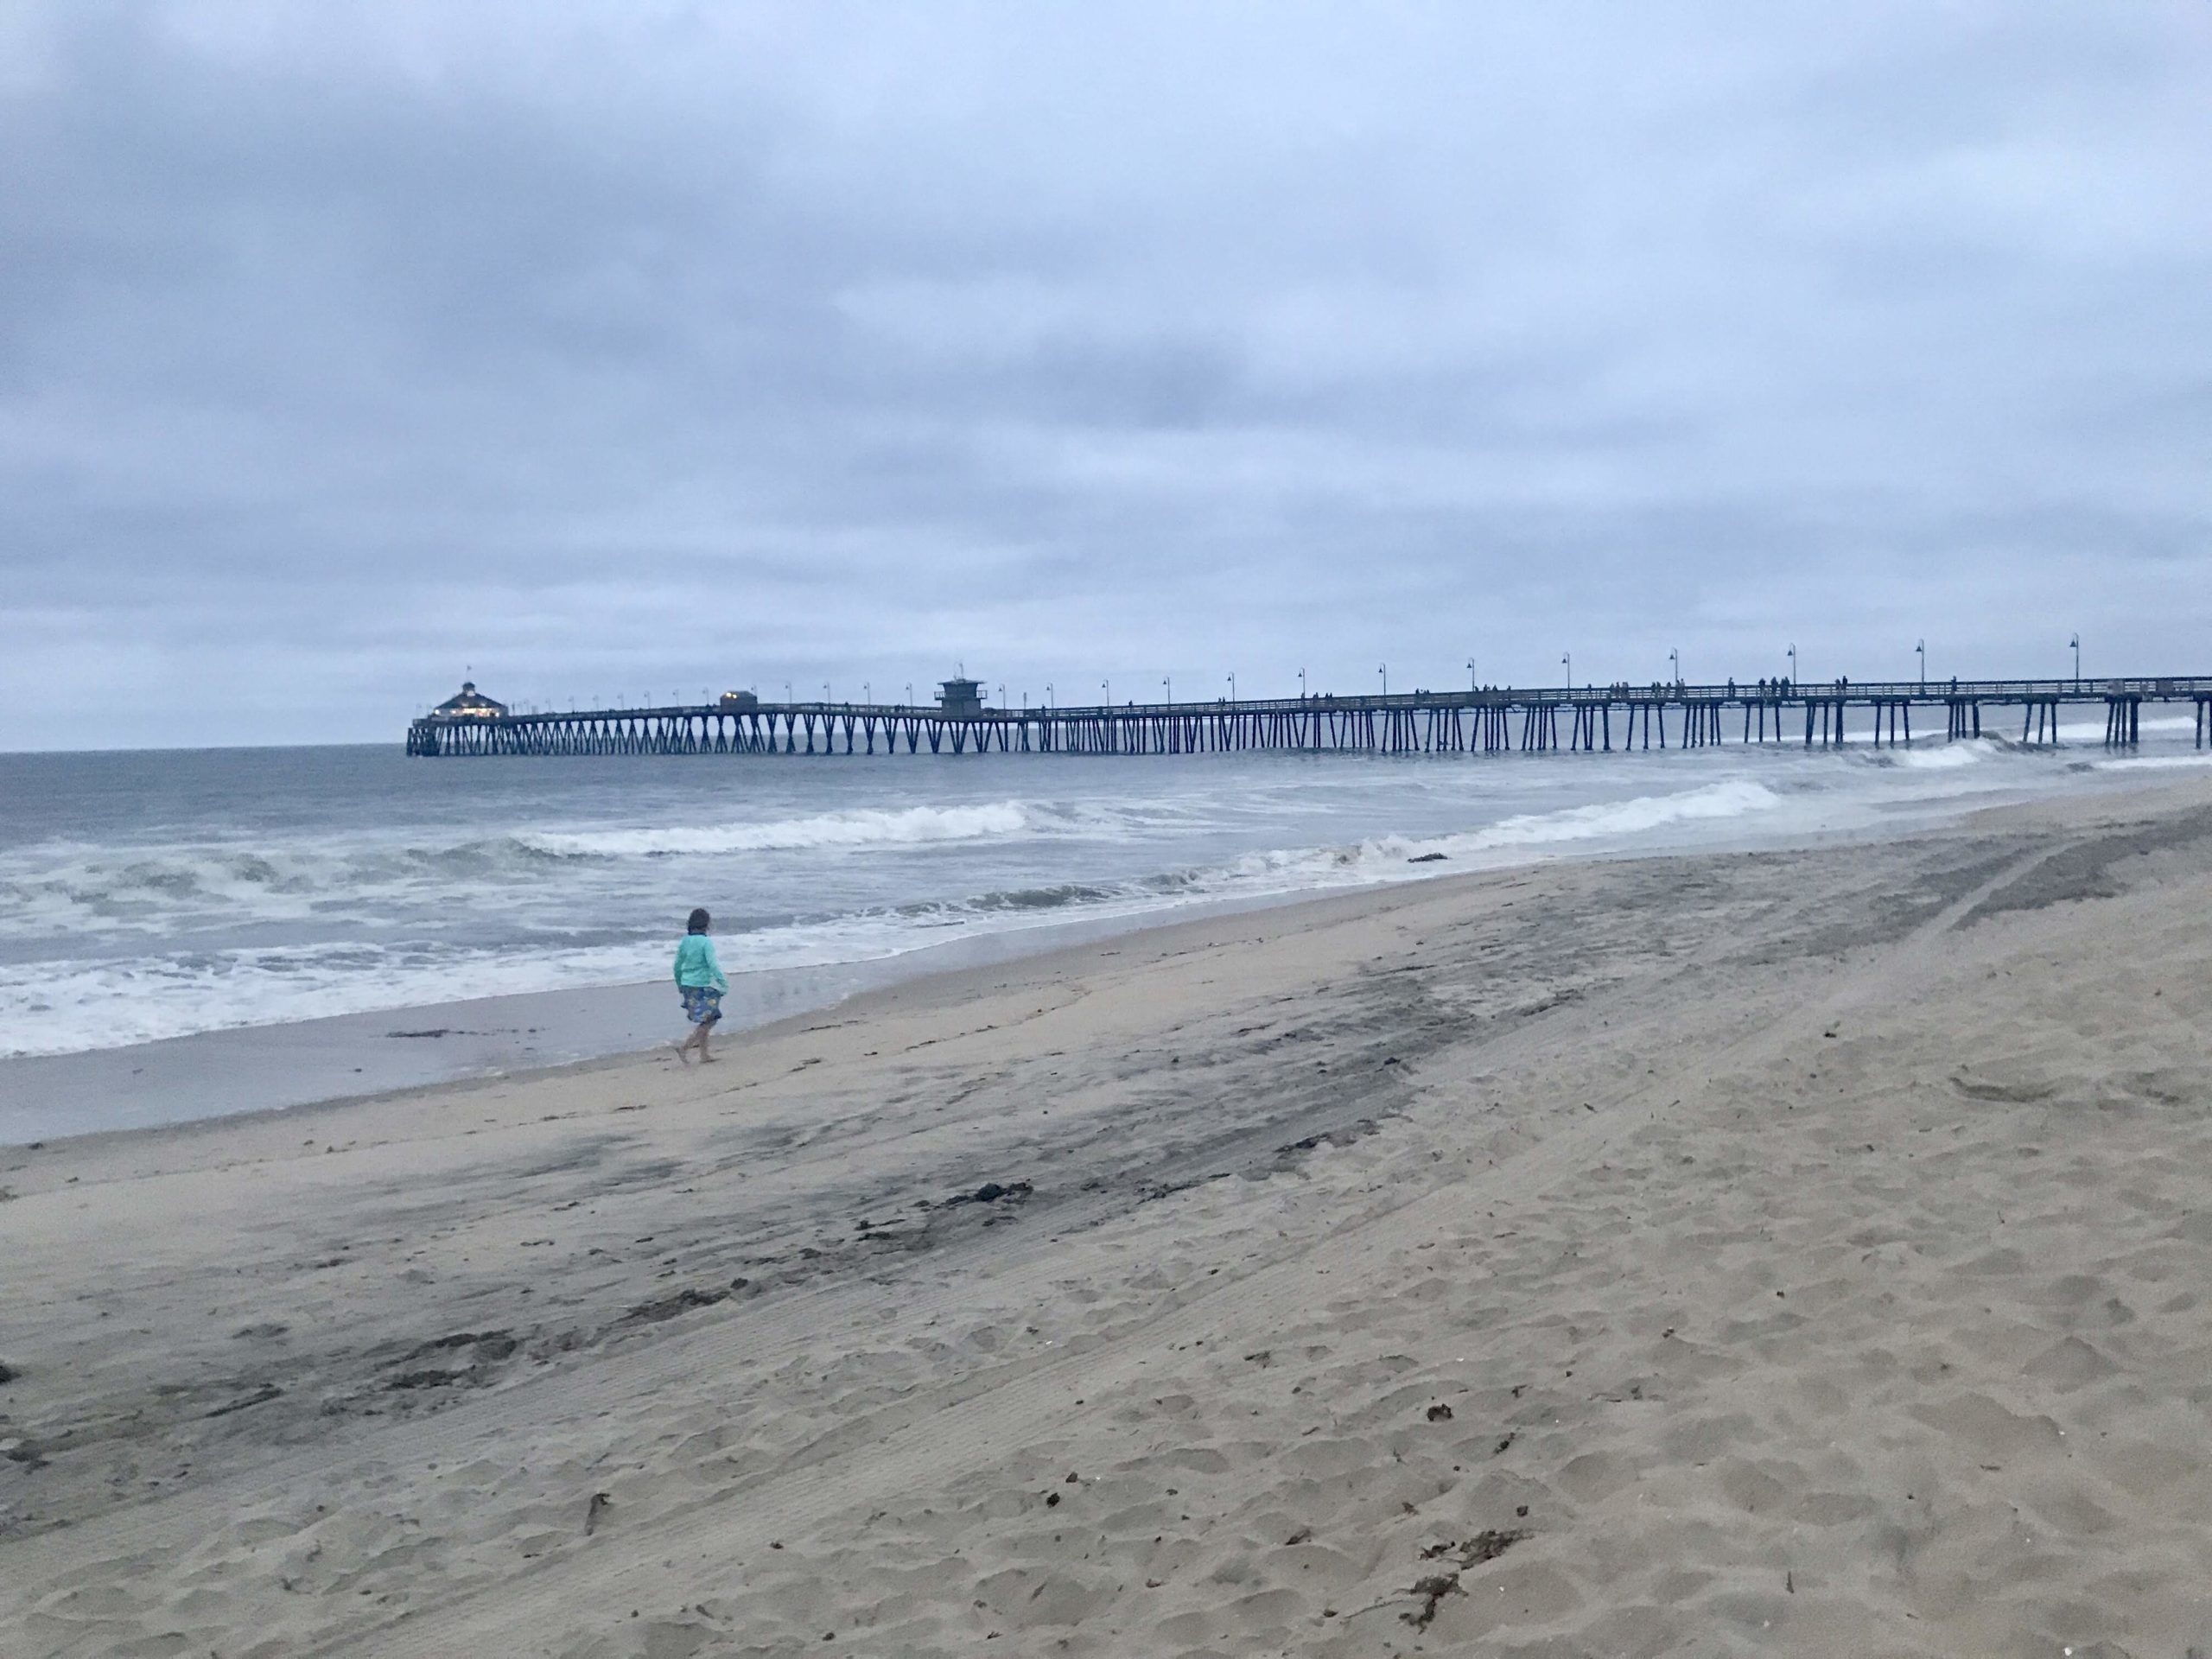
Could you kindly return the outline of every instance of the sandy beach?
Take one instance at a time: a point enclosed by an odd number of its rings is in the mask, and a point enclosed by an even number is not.
[[[1903,841],[1525,868],[1214,918],[893,987],[736,1039],[707,1070],[657,1054],[375,1100],[0,1151],[0,1652],[10,1656],[1362,1655],[2190,1655],[2211,1650],[2212,1176],[2212,784],[1999,810]]]

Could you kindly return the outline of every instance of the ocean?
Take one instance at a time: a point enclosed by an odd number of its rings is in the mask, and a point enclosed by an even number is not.
[[[1905,828],[1986,804],[2114,785],[2140,769],[2199,765],[2186,717],[2148,721],[2138,756],[2107,756],[2096,721],[2067,728],[2067,746],[2030,751],[1996,740],[1825,752],[1784,745],[1617,754],[760,757],[409,760],[395,747],[0,755],[0,1057],[58,1057],[237,1029],[658,980],[690,908],[710,907],[722,961],[734,977],[896,960],[950,940],[1014,935],[1060,922],[1126,927],[1195,906],[1247,903],[1548,859],[1791,842]],[[548,1042],[546,1058],[576,1058],[582,1047]]]

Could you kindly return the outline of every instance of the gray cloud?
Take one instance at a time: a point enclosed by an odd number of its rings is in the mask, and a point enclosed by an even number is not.
[[[2210,15],[2199,5],[1641,7],[1624,3],[1534,8],[409,6],[27,6],[0,35],[0,746],[387,738],[469,664],[501,695],[547,701],[714,687],[925,683],[957,658],[1014,687],[1294,683],[1448,683],[1470,655],[1503,680],[1655,675],[1671,645],[1712,674],[1771,672],[1793,639],[1809,672],[1904,672],[1919,635],[1944,673],[2051,670],[2078,626],[2103,666],[2203,667],[2212,451]]]

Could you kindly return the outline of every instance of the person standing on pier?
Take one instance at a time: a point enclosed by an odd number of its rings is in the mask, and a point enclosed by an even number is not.
[[[679,1058],[688,1066],[690,1049],[696,1046],[701,1063],[714,1063],[708,1044],[711,1028],[721,1018],[720,1001],[728,988],[710,938],[711,914],[704,908],[696,908],[688,918],[687,934],[679,944],[675,957],[674,975],[685,1013],[694,1029],[677,1048]]]

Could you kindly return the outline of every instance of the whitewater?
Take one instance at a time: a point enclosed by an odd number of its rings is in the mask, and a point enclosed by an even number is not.
[[[739,976],[893,958],[950,940],[1081,921],[1132,925],[1193,906],[1249,903],[1549,859],[1780,844],[1829,835],[1888,833],[1979,805],[2121,784],[2133,766],[2192,764],[2184,720],[2119,760],[2084,743],[2037,752],[1993,741],[1830,753],[1738,747],[1629,755],[1315,755],[635,758],[566,761],[411,761],[382,748],[0,756],[0,1058],[61,1055],[235,1028],[657,979],[689,909],[712,908],[724,964]]]

